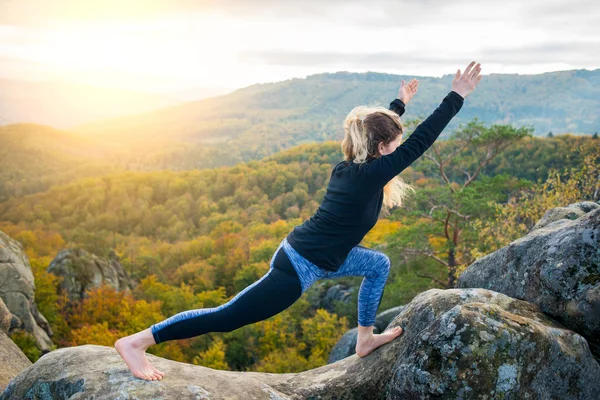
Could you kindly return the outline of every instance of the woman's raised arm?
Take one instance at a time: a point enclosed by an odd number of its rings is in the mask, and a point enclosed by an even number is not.
[[[452,90],[448,93],[435,111],[424,121],[420,124],[405,142],[398,146],[394,152],[380,157],[374,160],[368,165],[366,173],[369,181],[377,186],[382,187],[421,156],[435,141],[450,121],[462,107],[465,97],[472,92],[481,79],[480,72],[480,64],[475,65],[474,60],[466,69],[463,75],[458,69],[452,83]]]

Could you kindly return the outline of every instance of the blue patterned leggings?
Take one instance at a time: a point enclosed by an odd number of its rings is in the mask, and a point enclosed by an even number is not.
[[[172,340],[189,338],[210,332],[229,332],[246,325],[266,319],[288,308],[318,280],[331,279],[347,276],[364,276],[358,295],[358,324],[366,327],[374,325],[376,313],[380,305],[390,268],[390,260],[384,253],[358,245],[351,250],[347,258],[337,271],[328,271],[318,267],[299,254],[284,237],[272,258],[269,271],[257,281],[247,287],[226,303],[217,307],[183,311],[150,327],[156,343]]]

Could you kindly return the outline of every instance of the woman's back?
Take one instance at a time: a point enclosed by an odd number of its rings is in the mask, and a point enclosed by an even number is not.
[[[330,271],[338,271],[352,248],[359,244],[367,233],[376,223],[383,204],[383,188],[387,183],[421,156],[435,141],[447,124],[462,107],[464,98],[452,90],[447,95],[437,109],[424,121],[420,124],[405,142],[400,145],[390,154],[361,163],[347,162],[340,162],[333,169],[323,202],[311,218],[295,228],[287,237],[288,241],[299,254],[320,268]]]
[[[342,265],[350,250],[359,243],[366,234],[376,223],[383,203],[383,189],[375,191],[367,187],[360,165],[354,163],[340,162],[333,169],[326,193],[320,206],[312,217],[301,225],[296,227],[288,236],[288,241],[301,255],[309,260],[314,264],[326,270],[335,271]]]

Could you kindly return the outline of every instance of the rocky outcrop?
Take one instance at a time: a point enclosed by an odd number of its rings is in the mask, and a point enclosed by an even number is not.
[[[571,329],[586,337],[594,354],[600,359],[600,205],[590,202],[583,202],[548,211],[529,234],[486,256],[471,264],[461,275],[458,280],[458,288],[484,288],[500,292],[514,298],[528,301],[538,305],[542,311]]]
[[[351,301],[352,295],[357,289],[356,287],[350,287],[347,284],[341,283],[330,286],[332,283],[325,281],[315,282],[308,294],[307,299],[312,309],[324,309],[331,313],[335,313],[335,305],[337,301],[347,303]]]
[[[329,356],[327,363],[329,364],[350,356],[354,354],[358,336],[358,327],[348,330],[338,341],[333,348]],[[377,334],[383,332],[389,324],[406,306],[399,306],[387,310],[377,315],[373,330],[373,334]]]
[[[575,220],[593,210],[600,208],[600,205],[596,203],[588,201],[584,201],[568,205],[567,207],[557,207],[546,211],[546,212],[542,217],[535,225],[532,229],[532,231],[546,226],[552,223],[563,219],[570,220]]]
[[[131,290],[132,286],[124,268],[119,262],[118,257],[112,250],[108,260],[102,259],[82,249],[77,248],[75,249],[65,249],[59,252],[55,258],[50,264],[47,271],[53,274],[64,278],[59,287],[65,290],[71,300],[80,300],[88,297],[86,291],[102,286],[103,283],[112,287],[117,291],[124,291]]]
[[[363,358],[353,355],[335,363],[300,373],[283,374],[221,371],[167,360],[149,354],[148,359],[167,375],[161,381],[144,381],[133,376],[114,348],[92,345],[58,349],[46,354],[9,383],[0,400],[28,398],[169,399],[402,399],[464,398],[543,399],[596,399],[600,389],[600,367],[591,354],[585,338],[550,319],[531,303],[514,299],[500,293],[482,289],[431,289],[416,296],[389,325],[405,328],[402,335]]]
[[[0,231],[0,296],[11,313],[11,329],[23,329],[35,337],[38,347],[43,351],[48,351],[53,344],[50,338],[52,332],[48,322],[38,310],[34,300],[35,285],[31,266],[21,244]]]
[[[12,379],[33,363],[29,360],[25,355],[12,341],[7,335],[10,325],[12,319],[12,315],[0,297],[0,393],[2,392],[9,382]]]

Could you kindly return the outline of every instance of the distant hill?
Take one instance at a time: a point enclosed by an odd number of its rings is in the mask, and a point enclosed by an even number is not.
[[[120,171],[188,170],[231,166],[241,162],[260,159],[301,144],[320,143],[331,140],[339,142],[343,137],[342,123],[348,112],[359,104],[379,104],[385,106],[396,96],[400,80],[413,77],[374,73],[361,74],[340,72],[332,74],[322,74],[275,83],[253,85],[222,96],[182,104],[145,113],[82,125],[71,131],[60,130],[31,123],[0,126],[0,200],[39,192],[74,179]],[[464,107],[442,134],[442,141],[460,123],[465,123],[476,117],[488,125],[495,123],[521,125],[523,121],[547,127],[537,129],[537,135],[545,137],[551,130],[555,136],[565,131],[577,133],[600,131],[600,69],[592,71],[567,71],[535,75],[509,75],[493,74],[485,77],[477,89],[467,100]],[[424,118],[432,112],[451,87],[452,75],[439,78],[419,77],[421,84],[418,94],[409,104],[404,119]]]
[[[0,201],[13,196],[20,196],[44,191],[53,186],[69,182],[80,178],[92,176],[99,176],[113,172],[124,171],[124,167],[115,162],[118,158],[117,148],[113,146],[108,142],[78,137],[69,132],[34,124],[14,124],[0,127]]]
[[[312,75],[304,79],[293,79],[275,83],[253,85],[233,92],[228,95],[198,101],[141,114],[102,121],[73,128],[76,132],[125,141],[134,141],[144,138],[165,138],[197,143],[237,146],[243,147],[244,159],[264,156],[276,149],[312,141],[341,140],[343,119],[352,108],[358,105],[378,103],[386,107],[395,98],[402,79],[409,80],[412,76],[375,73],[357,73],[339,72]],[[448,126],[447,131],[476,117],[488,124],[499,123],[517,126],[532,125],[537,136],[549,133],[593,133],[600,130],[600,69],[592,71],[584,70],[561,71],[535,75],[493,74],[485,76],[476,91],[470,95],[464,107]],[[441,78],[417,77],[420,81],[419,91],[408,107],[404,119],[425,118],[434,110],[451,87],[452,75],[446,75]]]

